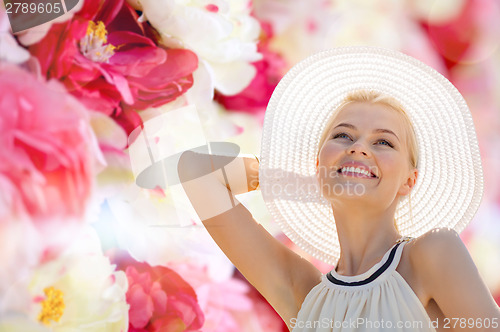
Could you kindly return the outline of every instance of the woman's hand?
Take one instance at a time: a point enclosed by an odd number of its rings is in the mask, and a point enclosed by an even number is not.
[[[190,181],[211,174],[221,183],[235,195],[255,190],[259,187],[259,162],[255,155],[241,154],[235,157],[215,154],[208,154],[191,151],[185,151],[180,157],[178,165],[178,172],[181,182]]]

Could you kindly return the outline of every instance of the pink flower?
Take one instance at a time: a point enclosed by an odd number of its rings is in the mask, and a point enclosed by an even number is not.
[[[198,301],[205,315],[205,323],[203,326],[203,332],[227,332],[240,331],[244,332],[257,331],[287,331],[287,327],[281,318],[267,302],[248,282],[236,269],[233,277],[216,281],[211,278],[206,267],[189,263],[169,262],[168,266],[175,270],[192,285],[198,296]]]
[[[181,49],[168,49],[158,46],[155,41],[157,33],[147,24],[139,23],[137,14],[133,8],[122,0],[113,1],[93,0],[86,0],[81,10],[69,21],[53,25],[47,36],[38,43],[29,47],[32,54],[39,59],[42,70],[47,76],[60,79],[71,93],[77,97],[89,108],[110,115],[123,126],[128,134],[142,122],[136,111],[165,104],[183,94],[193,83],[192,72],[197,68],[198,59],[192,51]]]
[[[173,270],[162,266],[151,266],[146,263],[141,263],[134,260],[125,252],[114,253],[112,260],[117,264],[119,268],[125,270],[129,285],[126,297],[130,305],[129,316],[129,331],[134,332],[156,331],[169,332],[200,329],[204,322],[204,316],[197,301],[197,297],[192,287]]]
[[[60,83],[53,80],[47,83],[36,80],[31,74],[15,66],[4,64],[0,64],[0,165],[0,219],[29,217],[38,221],[57,218],[82,217],[91,189],[94,158],[102,158],[95,142],[95,137],[90,129],[87,111],[75,98],[68,94]]]
[[[212,280],[207,272],[206,267],[189,263],[179,263],[169,262],[169,266],[177,272],[191,284],[195,290],[201,307],[205,315],[205,323],[203,327],[203,331],[208,332],[220,332],[243,331],[237,319],[236,315],[247,315],[252,309],[252,301],[246,296],[250,286],[245,282],[231,278],[227,280],[219,281]]]
[[[250,320],[256,320],[262,331],[272,331],[276,332],[280,331],[284,332],[288,332],[288,328],[284,321],[264,297],[250,284],[249,285],[250,291],[249,289],[248,295],[249,299],[253,302],[253,309],[251,313],[245,316],[245,319]],[[249,283],[238,270],[235,270],[235,274],[234,279],[239,279],[247,283]],[[243,321],[242,324],[246,324],[249,322]]]
[[[269,50],[269,42],[272,37],[272,28],[270,24],[262,21],[261,25],[263,33],[258,45],[258,51],[263,54],[263,59],[252,63],[257,71],[256,75],[248,86],[243,91],[238,94],[230,96],[226,96],[217,92],[215,95],[215,100],[222,104],[227,110],[245,111],[251,113],[258,113],[264,111],[276,86],[283,75],[283,71],[286,67],[286,63],[280,55]]]
[[[445,60],[447,68],[451,69],[457,65],[475,63],[483,61],[492,55],[498,47],[498,32],[500,28],[500,9],[497,1],[493,0],[477,1],[479,0],[466,0],[459,13],[445,21],[434,22],[429,20],[421,22],[434,46]]]

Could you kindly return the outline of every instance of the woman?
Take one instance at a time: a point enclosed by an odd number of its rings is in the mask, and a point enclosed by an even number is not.
[[[219,246],[240,271],[270,303],[292,331],[370,331],[377,330],[422,331],[472,329],[500,330],[500,312],[458,234],[472,218],[482,197],[482,171],[472,119],[463,98],[444,77],[418,61],[398,52],[375,48],[352,47],[320,52],[300,62],[282,79],[269,103],[264,124],[260,167],[252,158],[210,156],[187,152],[181,157],[179,171],[185,190],[201,220]],[[309,253],[336,267],[324,275],[310,263],[284,246],[256,223],[249,212],[233,195],[257,188],[257,177],[270,213],[291,240]],[[412,214],[411,200],[416,205]]]

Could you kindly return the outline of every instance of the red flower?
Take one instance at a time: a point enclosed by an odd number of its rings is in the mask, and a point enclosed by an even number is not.
[[[204,322],[204,316],[199,305],[195,291],[181,276],[171,269],[161,266],[151,266],[146,263],[141,263],[134,260],[125,252],[120,252],[112,258],[119,268],[125,270],[128,279],[129,287],[126,295],[127,301],[130,305],[129,314],[129,332],[136,332],[154,331],[169,332],[201,329]]]
[[[95,0],[86,0],[81,10],[69,21],[53,25],[48,34],[39,42],[29,47],[30,52],[40,60],[42,71],[49,78],[56,78],[63,82],[67,89],[84,103],[87,107],[111,116],[121,124],[128,133],[143,122],[135,111],[159,106],[173,100],[188,90],[193,84],[192,72],[197,68],[198,60],[193,52],[183,49],[166,49],[155,44],[156,32],[148,23],[139,23],[137,14],[133,8],[122,0],[113,1]]]

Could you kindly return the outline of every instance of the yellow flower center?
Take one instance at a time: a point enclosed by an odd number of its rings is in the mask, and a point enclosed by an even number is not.
[[[46,325],[50,325],[51,321],[59,322],[59,321],[63,314],[65,306],[63,298],[63,292],[52,287],[48,287],[44,289],[45,296],[46,294],[46,299],[41,302],[42,310],[38,317],[39,321]]]
[[[80,41],[80,50],[84,56],[91,60],[95,62],[109,62],[109,58],[114,55],[114,51],[116,47],[111,44],[106,45],[107,41],[107,31],[103,22],[99,20],[97,24],[92,21],[89,21],[86,34]]]

